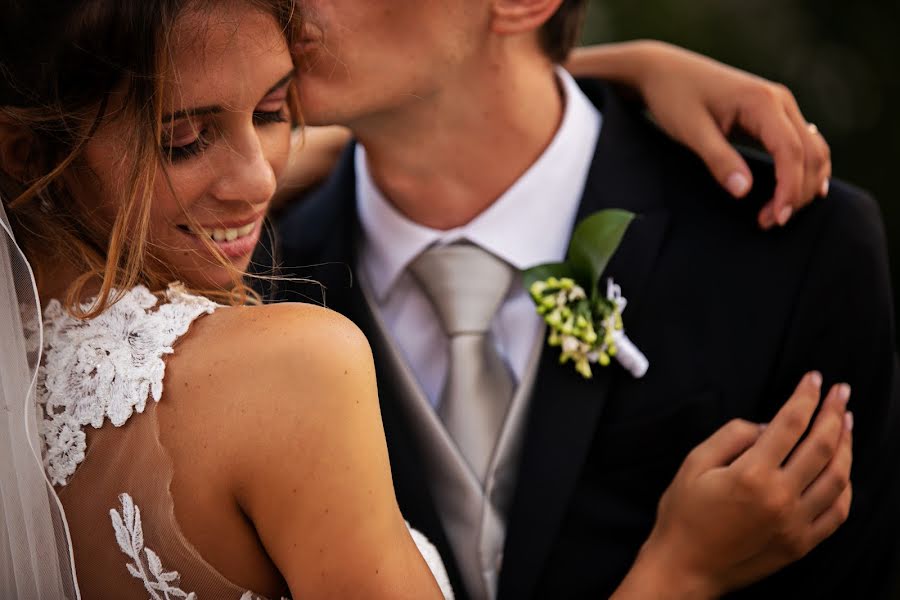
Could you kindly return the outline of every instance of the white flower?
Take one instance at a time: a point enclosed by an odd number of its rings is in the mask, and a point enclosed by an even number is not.
[[[562,347],[563,352],[570,353],[576,353],[581,346],[581,342],[576,338],[572,336],[563,336]]]
[[[646,360],[633,344],[627,343],[625,350],[626,356],[621,356],[623,341],[628,342],[623,332],[622,313],[627,303],[626,299],[622,296],[620,287],[609,280],[607,287],[607,296],[595,299],[589,299],[583,287],[571,279],[550,277],[545,281],[533,282],[529,289],[539,315],[543,317],[549,328],[548,345],[561,347],[560,363],[573,362],[577,371],[586,378],[592,377],[591,364],[598,364],[604,367],[610,365],[613,356],[636,377],[641,377],[646,370]]]

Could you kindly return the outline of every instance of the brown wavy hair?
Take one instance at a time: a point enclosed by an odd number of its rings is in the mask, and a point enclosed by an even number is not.
[[[134,285],[142,284],[158,292],[178,276],[152,254],[148,234],[153,188],[157,178],[166,176],[162,152],[162,106],[170,57],[169,36],[177,19],[188,9],[202,11],[225,0],[16,0],[0,0],[4,23],[0,25],[0,121],[29,134],[24,172],[0,161],[0,194],[14,233],[33,266],[39,283],[48,264],[70,264],[81,274],[68,289],[64,300],[71,313],[84,318],[95,317]],[[78,206],[67,184],[68,175],[78,167],[84,147],[106,119],[124,117],[134,123],[122,201],[113,223],[105,223]],[[283,30],[290,47],[299,40],[301,23],[294,0],[233,0],[245,2],[273,16]],[[232,271],[232,290],[194,290],[232,305],[259,299],[245,282],[245,275],[217,253],[213,254]],[[114,118],[108,109],[112,94],[124,92],[124,107]],[[299,124],[300,115],[295,88],[288,93],[293,124]],[[96,301],[86,310],[80,307],[88,286],[99,290]]]

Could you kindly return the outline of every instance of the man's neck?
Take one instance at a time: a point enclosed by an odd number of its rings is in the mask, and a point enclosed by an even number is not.
[[[489,207],[531,167],[553,139],[563,116],[563,98],[550,64],[529,64],[494,66],[430,98],[355,127],[355,133],[366,149],[369,169],[376,184],[397,210],[413,221],[431,228],[446,230],[465,225]]]

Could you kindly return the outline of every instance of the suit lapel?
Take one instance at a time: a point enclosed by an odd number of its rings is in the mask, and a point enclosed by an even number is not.
[[[544,351],[536,381],[523,449],[517,487],[509,516],[504,563],[500,578],[499,599],[519,599],[531,597],[558,532],[579,477],[605,403],[616,379],[630,376],[617,365],[607,368],[594,368],[594,379],[586,380],[576,373],[571,364],[559,365],[558,351]],[[657,164],[643,152],[640,137],[646,127],[636,127],[636,116],[605,88],[585,90],[603,113],[602,129],[580,207],[578,221],[604,208],[624,208],[638,214],[604,275],[613,277],[629,301],[625,316],[626,327],[640,318],[643,291],[653,268],[668,225],[668,214],[662,202],[662,177]]]

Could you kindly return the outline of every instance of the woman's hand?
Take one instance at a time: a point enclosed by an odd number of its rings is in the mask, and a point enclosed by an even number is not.
[[[827,195],[831,170],[830,149],[816,127],[805,120],[792,94],[787,88],[675,46],[655,41],[641,41],[582,48],[575,51],[566,66],[574,75],[605,78],[623,83],[639,92],[655,120],[669,135],[698,154],[722,186],[738,199],[745,196],[752,186],[752,175],[746,163],[725,137],[738,127],[761,142],[774,158],[777,184],[774,196],[759,212],[759,224],[767,229],[776,224],[784,225],[796,210],[808,204],[817,196]]]
[[[657,522],[616,598],[644,597],[675,598],[712,598],[756,581],[805,556],[814,547],[831,535],[848,517],[852,494],[849,480],[852,457],[852,417],[845,411],[850,392],[846,384],[832,387],[808,436],[798,445],[811,420],[820,399],[821,375],[812,372],[803,379],[790,399],[766,429],[740,420],[732,421],[691,452],[660,501]]]

